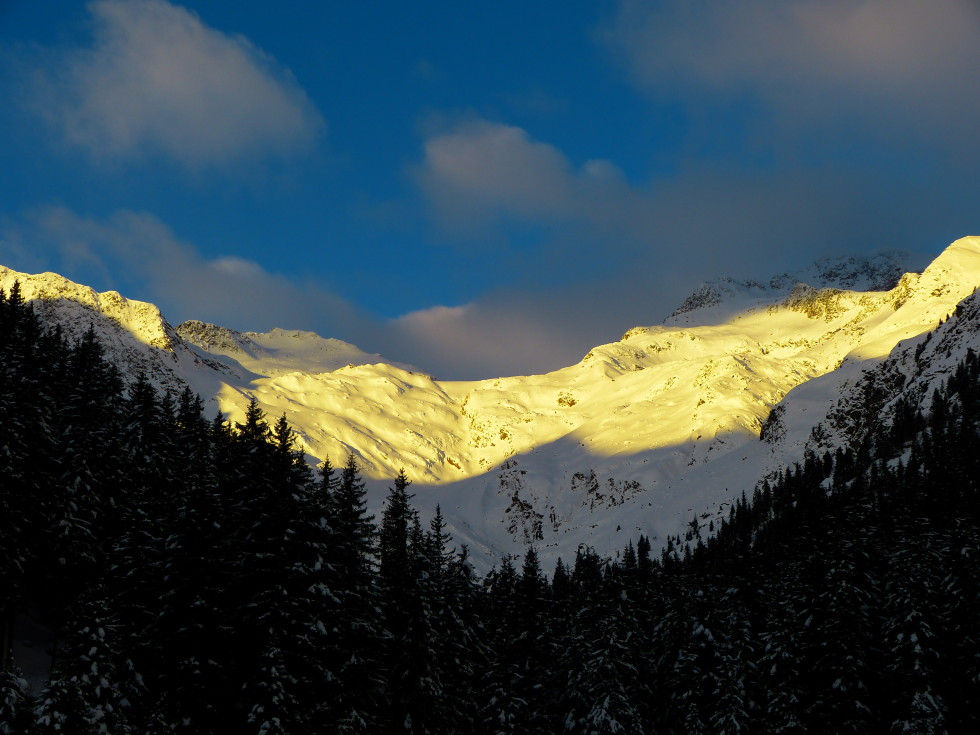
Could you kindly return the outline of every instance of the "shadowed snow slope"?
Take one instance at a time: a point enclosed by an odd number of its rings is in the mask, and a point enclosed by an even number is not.
[[[530,542],[546,559],[571,554],[583,542],[611,554],[641,533],[659,539],[683,529],[696,514],[702,525],[727,510],[728,503],[767,474],[797,458],[811,432],[846,389],[903,342],[933,330],[980,281],[980,238],[963,238],[952,245],[921,273],[901,274],[900,259],[893,254],[817,263],[808,273],[777,277],[765,284],[725,280],[704,285],[663,325],[630,329],[619,341],[593,348],[578,364],[547,374],[467,382],[438,381],[345,343],[304,332],[242,333],[193,321],[172,329],[153,306],[93,291],[51,274],[31,276],[0,270],[0,284],[7,288],[19,278],[26,298],[41,300],[44,316],[78,327],[100,313],[109,318],[96,327],[129,370],[143,369],[161,386],[184,380],[235,420],[251,396],[273,417],[285,413],[310,457],[342,463],[350,452],[357,456],[380,508],[387,481],[403,467],[414,482],[415,502],[426,515],[440,503],[458,543],[468,544],[479,567]],[[793,393],[767,425],[767,442],[758,439],[771,409]]]

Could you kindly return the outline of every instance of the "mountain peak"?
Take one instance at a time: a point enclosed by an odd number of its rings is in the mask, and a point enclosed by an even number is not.
[[[923,272],[923,276],[929,275],[937,280],[942,280],[952,278],[971,278],[980,263],[980,236],[969,236],[958,239],[946,248]]]
[[[902,276],[911,269],[910,265],[914,259],[912,255],[902,251],[886,250],[863,256],[830,256],[817,259],[810,267],[795,275],[789,277],[819,288],[838,288],[844,290],[875,291],[888,291],[895,287]]]
[[[22,273],[0,266],[0,286],[8,290],[18,281],[24,299],[36,302],[42,317],[60,323],[72,336],[79,336],[87,329],[95,314],[101,314],[113,321],[144,344],[164,350],[172,351],[176,340],[176,333],[154,304],[125,298],[116,291],[98,292],[89,287],[75,283],[57,274],[49,272],[34,275]]]
[[[828,256],[820,258],[801,270],[774,275],[765,282],[757,280],[740,280],[729,277],[722,277],[703,283],[665,320],[665,324],[684,325],[719,323],[738,313],[754,307],[791,297],[800,285],[816,290],[835,289],[854,291],[889,291],[895,287],[906,272],[917,270],[921,266],[913,255],[902,251],[884,250],[864,256]]]

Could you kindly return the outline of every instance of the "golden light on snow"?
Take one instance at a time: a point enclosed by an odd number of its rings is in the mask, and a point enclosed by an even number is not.
[[[702,462],[754,439],[771,408],[797,385],[836,369],[845,359],[858,362],[884,358],[899,341],[933,328],[980,279],[980,248],[974,238],[957,242],[921,276],[911,275],[893,291],[874,293],[802,289],[782,305],[752,308],[718,325],[673,325],[633,329],[620,341],[596,347],[578,364],[548,374],[463,382],[439,381],[386,364],[363,365],[322,373],[296,372],[259,377],[244,389],[271,415],[287,414],[312,455],[338,462],[355,450],[368,476],[391,479],[403,466],[414,481],[429,484],[449,483],[495,471],[506,460],[546,448],[600,458],[644,455],[656,466],[658,450],[675,454],[682,447],[687,461]],[[223,409],[236,411],[246,399],[240,389],[227,386],[219,396]],[[261,373],[261,363],[249,368]]]
[[[19,282],[23,299],[34,302],[39,311],[68,317],[58,321],[71,331],[82,332],[91,324],[101,322],[95,316],[99,314],[107,317],[130,336],[146,346],[166,349],[170,347],[171,339],[167,333],[166,324],[156,305],[124,298],[119,292],[111,291],[99,293],[88,287],[76,284],[56,274],[49,273],[33,276],[19,273],[0,266],[0,287],[8,292],[15,282]],[[92,313],[86,320],[76,307],[79,303]],[[104,331],[99,334],[99,338],[112,342],[112,335]],[[81,322],[71,329],[72,320]]]
[[[31,276],[0,270],[0,285],[7,289],[19,279],[26,298],[40,298],[45,309],[76,301],[111,318],[102,324],[113,350],[134,366],[147,365],[160,375],[171,369],[233,420],[240,420],[247,401],[254,396],[271,420],[284,413],[310,456],[340,465],[354,452],[364,473],[380,491],[403,467],[414,483],[417,504],[430,510],[440,502],[460,539],[475,549],[506,548],[515,538],[548,544],[595,542],[614,549],[619,528],[647,533],[676,532],[696,511],[720,514],[735,490],[750,489],[766,470],[798,460],[811,428],[825,416],[845,382],[858,382],[864,370],[887,356],[899,342],[933,330],[980,281],[980,237],[955,242],[920,275],[908,273],[892,291],[883,292],[820,291],[800,285],[779,305],[745,298],[737,314],[709,306],[677,317],[662,326],[632,328],[621,340],[593,348],[579,363],[548,374],[463,382],[441,381],[379,360],[349,344],[308,333],[280,329],[264,334],[240,333],[200,323],[181,326],[181,333],[226,365],[217,371],[179,339],[170,347],[170,329],[154,306],[92,291],[50,274]],[[780,427],[786,438],[776,446],[757,441],[764,421],[783,398]],[[87,329],[86,313],[72,310],[76,333]]]

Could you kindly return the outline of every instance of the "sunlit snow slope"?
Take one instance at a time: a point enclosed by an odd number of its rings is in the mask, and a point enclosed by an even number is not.
[[[121,345],[127,331],[135,337],[121,348],[136,365],[146,363],[190,384],[236,420],[251,396],[273,417],[285,413],[309,455],[339,464],[354,452],[367,476],[374,479],[375,503],[379,508],[387,481],[403,467],[414,482],[415,502],[427,515],[440,503],[458,543],[468,543],[478,564],[534,543],[545,558],[572,554],[581,542],[611,554],[641,533],[661,539],[682,529],[696,514],[705,525],[735,496],[751,489],[764,474],[796,458],[813,425],[823,418],[844,385],[886,356],[899,343],[933,329],[980,281],[980,238],[966,238],[953,244],[921,274],[898,275],[896,258],[825,262],[805,275],[806,285],[784,275],[767,283],[720,281],[704,286],[663,325],[630,329],[619,341],[593,348],[578,364],[548,374],[466,382],[441,381],[361,352],[351,345],[304,332],[239,333],[194,321],[173,330],[152,306],[93,292],[52,275],[28,276],[0,270],[0,286],[21,278],[27,298],[42,298],[48,310],[69,299],[106,314],[121,328],[112,336]],[[767,428],[778,435],[760,443],[759,433],[771,410],[793,390],[791,398]],[[890,290],[844,290],[827,284],[872,289],[897,282]],[[152,371],[161,386],[171,383]]]

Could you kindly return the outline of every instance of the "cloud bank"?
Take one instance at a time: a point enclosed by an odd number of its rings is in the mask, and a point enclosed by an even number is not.
[[[663,195],[653,213],[664,237],[688,242],[689,249],[653,248],[632,252],[633,266],[628,273],[618,269],[607,276],[595,275],[607,253],[578,251],[583,275],[578,281],[531,288],[501,286],[462,306],[434,306],[387,320],[372,316],[333,292],[322,281],[293,279],[232,254],[208,258],[151,213],[121,210],[105,218],[88,217],[61,206],[44,207],[20,222],[5,221],[0,229],[0,263],[27,272],[51,270],[101,290],[114,289],[128,297],[156,303],[173,323],[197,318],[241,330],[265,331],[275,326],[316,331],[323,336],[344,339],[369,352],[379,352],[393,360],[412,364],[442,379],[474,379],[547,372],[577,362],[594,345],[613,341],[632,326],[657,324],[679,304],[700,280],[735,271],[727,267],[744,256],[745,246],[715,235],[711,217],[721,218],[730,226],[742,220],[741,238],[753,232],[764,240],[764,227],[779,224],[787,229],[800,225],[799,213],[791,206],[805,195],[805,184],[786,192],[781,224],[773,219],[770,187],[741,191],[726,211],[717,209],[705,217],[701,198],[729,190],[730,182],[716,181],[717,192],[707,191],[705,180],[697,180]],[[780,243],[779,247],[806,250],[805,263],[826,250],[826,222],[809,221],[812,230]],[[781,255],[774,251],[764,274],[756,263],[747,275],[764,276],[777,273]],[[848,211],[823,213],[824,220],[847,222]]]
[[[206,258],[194,244],[181,239],[153,213],[120,210],[105,218],[88,217],[62,206],[48,206],[17,222],[6,221],[0,231],[0,264],[31,272],[50,270],[100,290],[118,290],[128,297],[155,303],[174,324],[187,319],[199,319],[240,330],[263,331],[276,327],[306,329],[352,342],[365,350],[379,351],[393,361],[408,362],[443,378],[491,377],[514,371],[516,354],[527,370],[551,369],[561,334],[552,332],[547,319],[537,319],[517,297],[508,302],[473,304],[461,307],[433,307],[392,319],[375,318],[331,291],[323,282],[301,281],[268,271],[257,263],[232,255]]]
[[[432,220],[446,232],[452,243],[462,248],[492,231],[520,222],[537,229],[537,247],[553,251],[554,256],[579,263],[586,280],[613,275],[629,280],[631,272],[699,274],[707,279],[767,258],[778,268],[809,262],[807,254],[824,252],[833,242],[841,249],[897,246],[888,239],[908,230],[924,211],[940,206],[939,195],[929,195],[929,182],[892,184],[876,179],[877,171],[857,165],[838,167],[828,164],[818,169],[770,167],[766,170],[684,160],[677,170],[639,184],[628,182],[619,168],[607,160],[590,160],[576,168],[558,148],[533,139],[527,131],[510,125],[482,120],[465,122],[425,140],[423,159],[416,170],[416,181]],[[876,218],[899,199],[919,202]],[[870,219],[877,225],[870,231],[859,223]],[[869,235],[883,240],[877,244],[866,242]]]
[[[35,80],[35,106],[69,144],[84,149],[97,158],[120,159],[154,154],[168,157],[191,170],[273,155],[289,155],[309,149],[321,134],[325,122],[290,73],[244,37],[229,35],[206,26],[196,14],[162,0],[99,0],[89,5],[95,31],[92,47],[72,49],[51,59],[47,68],[38,71]]]

